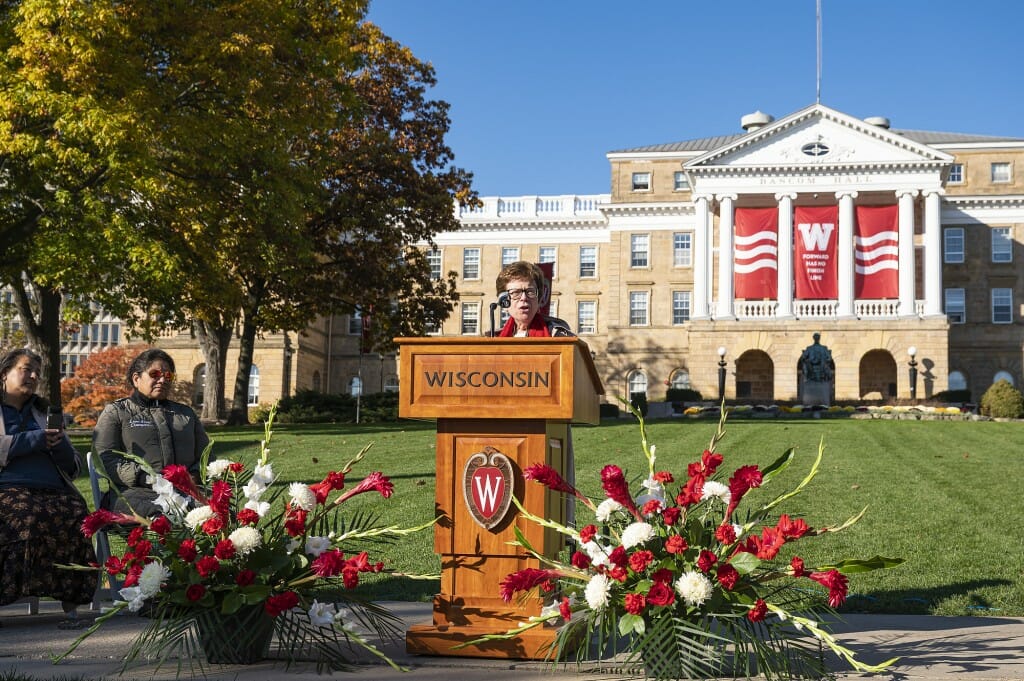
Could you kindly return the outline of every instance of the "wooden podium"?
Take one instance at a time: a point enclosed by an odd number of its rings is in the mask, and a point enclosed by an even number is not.
[[[434,598],[432,623],[410,627],[406,636],[407,652],[429,655],[534,659],[546,658],[555,631],[538,627],[516,638],[452,650],[452,646],[489,634],[502,633],[539,614],[543,604],[541,597],[506,604],[500,597],[500,583],[508,574],[529,567],[540,567],[539,562],[515,544],[514,528],[518,528],[540,554],[554,557],[564,546],[561,535],[522,518],[513,504],[502,510],[513,494],[531,514],[565,522],[565,498],[523,478],[523,470],[535,463],[546,463],[565,475],[570,423],[599,424],[599,395],[604,393],[586,343],[576,338],[400,338],[400,417],[437,419],[436,454],[435,550],[442,558],[441,592]]]

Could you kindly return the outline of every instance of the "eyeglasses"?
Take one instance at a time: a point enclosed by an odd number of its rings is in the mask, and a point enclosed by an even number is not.
[[[521,300],[524,296],[530,300],[536,299],[538,296],[538,289],[530,287],[532,288],[518,289],[510,289],[506,291],[513,300]]]
[[[145,373],[154,381],[158,381],[161,377],[170,382],[175,380],[176,374],[170,371],[166,371],[154,368]]]

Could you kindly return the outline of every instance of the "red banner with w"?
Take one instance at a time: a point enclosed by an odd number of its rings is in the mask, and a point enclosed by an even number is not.
[[[736,208],[734,215],[735,224],[734,245],[734,297],[746,299],[773,299],[777,298],[778,222],[778,207],[769,208]]]
[[[813,207],[805,206],[797,206],[794,210],[794,270],[796,298],[807,300],[838,299],[837,273],[838,206]]]
[[[875,299],[898,298],[898,206],[894,204],[883,206],[856,206],[855,246],[855,273],[854,294],[857,299]]]

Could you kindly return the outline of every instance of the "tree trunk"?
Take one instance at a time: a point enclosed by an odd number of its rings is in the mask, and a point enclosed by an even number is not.
[[[248,414],[248,393],[257,327],[255,321],[255,315],[243,311],[243,322],[242,331],[239,341],[239,356],[232,401],[232,408],[227,420],[227,425],[244,425],[249,423]]]
[[[30,347],[37,351],[41,357],[41,374],[37,393],[55,404],[60,404],[60,313],[62,298],[60,291],[30,283],[32,295],[26,289],[23,281],[20,277],[8,282],[13,290],[18,313]]]
[[[222,421],[226,414],[224,391],[226,368],[226,358],[232,334],[231,326],[206,320],[196,320],[194,324],[203,355],[205,366],[205,376],[201,419]]]

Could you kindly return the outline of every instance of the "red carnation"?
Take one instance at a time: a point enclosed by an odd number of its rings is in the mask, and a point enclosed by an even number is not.
[[[346,564],[343,553],[340,549],[333,549],[322,553],[312,562],[311,567],[312,571],[317,575],[321,577],[332,577],[339,574]]]
[[[630,593],[625,596],[624,602],[625,610],[629,613],[635,615],[641,614],[646,606],[646,597],[642,594],[634,593]]]
[[[150,524],[149,529],[162,537],[173,528],[167,516],[161,515],[153,520]]]
[[[717,561],[717,556],[712,552],[708,550],[701,550],[698,557],[697,566],[702,572],[706,573],[710,571]]]
[[[288,591],[280,594],[268,597],[264,607],[266,613],[275,618],[282,613],[291,609],[298,605],[300,600],[298,595],[294,592]]]
[[[243,587],[248,586],[254,583],[256,576],[255,571],[248,569],[242,569],[235,578],[236,585]]]
[[[685,539],[679,535],[672,535],[665,541],[665,550],[671,554],[680,554],[684,552],[688,549],[688,545]]]
[[[629,560],[629,567],[636,573],[642,573],[654,560],[654,554],[648,550],[639,550],[630,555]]]
[[[846,600],[848,584],[848,578],[837,570],[833,569],[826,572],[813,572],[807,575],[809,578],[825,586],[829,589],[829,596],[828,601],[830,606],[834,608],[841,606]]]
[[[681,515],[681,509],[677,506],[673,506],[663,510],[662,515],[663,522],[668,526],[675,525],[678,521]]]
[[[195,541],[192,539],[187,539],[182,541],[179,546],[177,554],[183,561],[191,563],[197,556],[197,551]]]
[[[220,568],[220,562],[215,556],[202,556],[196,563],[196,569],[202,578],[206,578],[215,572]]]
[[[675,599],[675,595],[673,589],[669,586],[667,582],[660,581],[656,581],[651,587],[647,595],[647,602],[652,605],[659,606],[664,606],[671,605]]]
[[[716,529],[715,536],[722,544],[727,545],[734,543],[736,540],[736,534],[734,526],[730,523],[724,522]]]
[[[756,623],[764,620],[767,613],[767,607],[765,601],[762,599],[757,599],[754,606],[747,612],[747,618],[752,622]]]
[[[201,527],[202,532],[211,536],[218,534],[223,528],[225,523],[221,516],[213,516],[204,522]]]
[[[235,556],[236,552],[236,548],[230,539],[225,539],[218,542],[214,550],[214,555],[221,560],[229,560]]]
[[[576,494],[576,490],[551,466],[541,463],[536,463],[527,467],[523,473],[524,478],[528,480],[533,480],[540,483],[554,491]]]
[[[659,512],[663,504],[662,500],[656,499],[650,499],[645,503],[641,509],[641,514],[646,517],[651,516]]]
[[[737,570],[731,565],[727,563],[720,564],[716,571],[716,576],[719,583],[727,590],[732,590],[735,586],[740,576]]]
[[[628,563],[628,558],[626,550],[623,546],[619,545],[609,554],[609,562],[613,565],[621,567],[626,567]]]
[[[244,464],[240,462],[231,462],[228,467],[228,470],[235,474],[238,474],[244,471]]]
[[[591,541],[597,533],[597,527],[592,524],[588,524],[580,530],[580,539],[583,544],[587,543]]]
[[[238,512],[236,517],[239,524],[242,525],[256,525],[259,521],[260,517],[255,510],[243,508]]]
[[[666,568],[662,568],[655,571],[651,576],[652,581],[665,583],[667,584],[673,581],[674,575],[670,569]]]
[[[578,569],[583,570],[587,569],[591,563],[590,557],[585,552],[577,551],[572,554],[571,561],[572,566]]]
[[[620,582],[625,582],[629,573],[625,566],[614,565],[607,573],[610,578]]]
[[[500,591],[503,602],[510,603],[515,593],[522,591],[526,591],[558,577],[559,573],[555,570],[551,570],[532,568],[527,568],[507,575],[500,584]]]
[[[201,584],[190,584],[186,590],[186,598],[190,601],[195,602],[200,600],[206,594],[206,587]]]
[[[83,520],[81,526],[81,531],[86,538],[91,538],[99,530],[110,524],[125,524],[137,522],[134,516],[114,512],[104,509],[100,509],[87,515]]]

